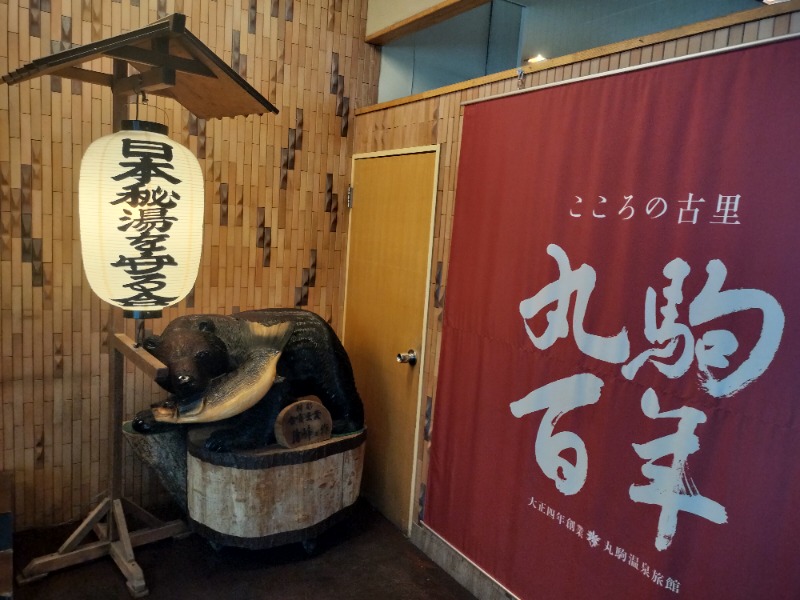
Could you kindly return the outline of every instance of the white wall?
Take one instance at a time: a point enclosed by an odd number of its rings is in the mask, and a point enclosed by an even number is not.
[[[485,75],[489,29],[489,11],[491,5],[487,4],[383,46],[379,87],[378,101],[382,102]]]
[[[389,26],[404,20],[416,14],[424,11],[442,2],[442,0],[369,0],[366,31],[367,36],[368,36]]]
[[[384,45],[381,50],[381,68],[379,82],[378,102],[383,102],[471,79],[493,72],[510,68],[517,64],[521,14],[523,9],[504,0],[494,0],[457,16]]]

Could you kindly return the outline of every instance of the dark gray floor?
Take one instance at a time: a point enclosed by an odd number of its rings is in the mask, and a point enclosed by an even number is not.
[[[467,600],[475,598],[412,545],[395,527],[363,501],[358,501],[352,515],[320,536],[318,553],[310,558],[299,545],[255,551],[232,548],[214,550],[204,538],[194,534],[179,540],[167,540],[135,549],[136,558],[144,573],[151,599],[234,600],[415,600]],[[106,557],[92,562],[51,573],[42,580],[15,587],[15,600],[100,600],[130,598],[124,579],[110,558]],[[33,558],[56,551],[74,528],[59,528],[16,533],[14,544],[14,562],[17,573]]]

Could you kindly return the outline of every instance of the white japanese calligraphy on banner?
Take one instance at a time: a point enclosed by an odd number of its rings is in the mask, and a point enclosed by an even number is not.
[[[583,325],[583,317],[596,284],[596,271],[586,264],[572,270],[566,251],[552,243],[547,250],[558,264],[560,277],[533,296],[522,301],[519,308],[528,337],[537,349],[546,350],[570,333],[568,312],[574,295],[572,330],[577,347],[589,356],[611,363],[624,363],[621,374],[631,380],[646,361],[651,362],[665,377],[674,378],[685,375],[695,360],[702,377],[700,386],[713,397],[732,396],[762,374],[770,364],[780,344],[785,320],[783,310],[774,298],[761,290],[746,289],[722,290],[726,273],[725,265],[719,259],[707,263],[708,281],[688,309],[688,325],[679,323],[678,307],[683,301],[682,284],[690,269],[687,262],[677,257],[665,266],[663,274],[672,283],[662,290],[666,303],[661,309],[662,325],[656,325],[656,290],[647,288],[644,331],[648,340],[660,345],[643,352],[630,361],[630,343],[625,329],[609,339],[587,333]],[[646,486],[630,485],[630,500],[662,506],[655,545],[660,551],[667,548],[676,532],[678,511],[689,512],[719,524],[727,521],[724,506],[702,496],[684,471],[688,456],[701,449],[695,427],[707,420],[704,413],[689,406],[661,413],[656,392],[648,388],[641,399],[642,412],[651,419],[677,419],[677,432],[643,444],[631,444],[637,454],[647,461],[641,471],[652,482]],[[592,373],[583,373],[544,385],[509,406],[516,418],[546,409],[536,437],[535,452],[537,463],[564,495],[579,493],[586,479],[588,459],[583,441],[572,432],[553,433],[554,425],[563,413],[600,401],[603,381]],[[695,343],[690,327],[708,322],[718,317],[746,309],[759,309],[763,316],[761,335],[746,360],[720,380],[709,369],[729,367],[728,356],[739,347],[735,334],[727,330],[714,330],[706,333]],[[535,335],[528,322],[553,302],[557,306],[546,315],[548,325],[543,335]],[[577,457],[574,466],[560,455],[567,448],[573,449]],[[670,467],[656,466],[655,461],[673,455]]]

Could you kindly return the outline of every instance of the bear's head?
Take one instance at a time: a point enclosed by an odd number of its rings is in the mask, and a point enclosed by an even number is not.
[[[160,336],[156,335],[149,336],[144,340],[143,347],[168,367],[168,374],[166,378],[157,378],[156,382],[163,388],[180,399],[204,391],[212,379],[233,369],[228,351],[223,341],[216,334],[214,321],[180,317],[171,322]]]

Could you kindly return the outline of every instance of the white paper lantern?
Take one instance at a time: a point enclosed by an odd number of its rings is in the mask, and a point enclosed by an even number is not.
[[[81,242],[84,269],[90,286],[101,299],[124,310],[126,316],[139,318],[160,316],[161,310],[180,301],[191,291],[197,276],[201,257],[204,210],[204,180],[198,161],[188,149],[168,137],[166,126],[142,121],[124,121],[122,131],[98,139],[87,148],[81,164],[79,187],[79,207]]]

